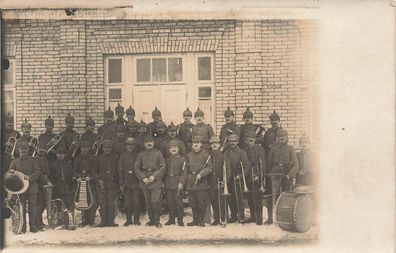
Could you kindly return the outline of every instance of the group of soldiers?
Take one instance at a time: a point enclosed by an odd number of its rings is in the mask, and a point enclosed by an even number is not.
[[[300,169],[294,149],[288,143],[287,131],[280,127],[280,117],[275,111],[269,116],[271,127],[265,131],[261,125],[253,123],[253,113],[248,109],[242,114],[245,124],[238,126],[235,121],[234,113],[229,107],[224,113],[226,123],[222,126],[219,137],[215,136],[212,126],[205,122],[204,112],[198,108],[194,114],[187,108],[183,113],[183,122],[178,125],[171,124],[167,126],[162,120],[161,113],[156,107],[152,113],[153,122],[148,123],[135,121],[135,110],[131,106],[125,111],[119,103],[114,112],[109,107],[104,114],[105,121],[95,134],[95,121],[88,117],[86,124],[86,132],[81,135],[74,130],[74,117],[69,113],[65,119],[65,130],[58,135],[59,140],[54,147],[53,140],[57,135],[53,133],[54,121],[49,115],[45,122],[45,132],[39,136],[37,145],[32,144],[31,125],[26,119],[21,126],[22,134],[13,129],[13,118],[9,115],[5,117],[5,129],[3,136],[7,147],[15,146],[15,152],[11,155],[7,153],[3,157],[3,168],[9,168],[8,172],[21,171],[30,183],[27,191],[20,195],[24,204],[28,203],[29,225],[31,232],[36,232],[44,227],[42,216],[45,209],[45,186],[54,187],[54,197],[62,199],[69,210],[75,209],[73,200],[77,182],[84,180],[90,183],[93,204],[88,211],[84,212],[83,225],[95,226],[95,214],[99,206],[100,222],[96,227],[119,226],[114,222],[116,210],[115,201],[121,193],[124,197],[124,211],[126,215],[126,221],[123,225],[140,225],[143,198],[149,219],[148,226],[162,227],[160,220],[164,194],[170,219],[164,225],[177,224],[184,227],[183,217],[184,213],[183,198],[187,192],[188,203],[192,210],[193,220],[186,226],[205,226],[204,218],[208,205],[212,206],[214,220],[211,225],[237,222],[263,224],[263,195],[268,197],[267,209],[268,217],[264,224],[273,224],[272,209],[276,200],[282,190],[288,190]],[[244,203],[246,197],[250,211],[250,217],[246,218]],[[15,136],[16,144],[6,141]],[[94,149],[100,139],[99,148]],[[196,123],[191,123],[193,115]],[[270,175],[283,175],[274,178]]]

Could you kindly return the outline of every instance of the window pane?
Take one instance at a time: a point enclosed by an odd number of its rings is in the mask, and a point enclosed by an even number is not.
[[[9,61],[8,69],[3,69],[2,73],[3,83],[4,84],[14,84],[14,63],[11,61]]]
[[[108,62],[108,83],[121,83],[122,81],[122,60],[120,59],[109,59]]]
[[[122,90],[120,89],[109,89],[109,100],[115,100],[122,99]]]
[[[153,68],[153,81],[166,81],[166,60],[165,58],[162,58],[158,59],[154,59],[152,60]]]
[[[211,80],[211,57],[198,57],[198,80]]]
[[[210,98],[211,96],[211,87],[199,87],[199,98]]]
[[[178,81],[182,81],[182,73],[183,75],[182,68],[182,58],[170,58],[169,60],[168,58],[168,63],[169,81],[171,82]]]
[[[138,59],[137,62],[137,81],[140,82],[150,81],[151,72],[150,65],[150,59]]]
[[[14,106],[13,102],[4,102],[3,105],[3,114],[6,115],[8,114],[8,111],[13,117],[14,113]]]

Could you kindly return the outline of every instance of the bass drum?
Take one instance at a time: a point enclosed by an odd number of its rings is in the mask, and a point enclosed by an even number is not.
[[[282,230],[299,232],[303,233],[309,230],[312,224],[313,206],[312,200],[310,196],[306,194],[300,194],[293,192],[283,192],[279,197],[276,203],[275,212],[276,223]]]
[[[23,216],[24,215],[22,202],[18,196],[14,197],[13,196],[9,202],[8,200],[8,204],[11,211],[11,224],[10,231],[17,235],[22,233],[23,225],[24,221]]]

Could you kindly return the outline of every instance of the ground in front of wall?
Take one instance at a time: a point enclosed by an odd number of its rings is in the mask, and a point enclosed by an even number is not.
[[[122,226],[125,221],[125,217],[122,213],[118,213],[115,221],[120,227],[107,227],[103,228],[95,227],[78,227],[73,231],[64,229],[60,227],[53,229],[46,229],[37,233],[30,233],[15,235],[8,230],[10,222],[10,220],[6,220],[6,247],[23,247],[27,246],[48,247],[59,246],[63,247],[100,246],[128,246],[132,245],[141,246],[173,245],[206,246],[241,245],[293,245],[312,244],[317,241],[319,228],[315,224],[310,230],[304,233],[300,233],[284,231],[274,224],[267,226],[266,225],[258,226],[254,223],[246,224],[229,224],[225,227],[206,225],[206,227],[180,227],[176,225],[166,226],[164,225],[169,216],[165,214],[161,216],[162,228],[148,227],[144,225],[148,220],[147,215],[141,216],[141,226],[131,225],[127,227]],[[185,208],[186,214],[183,222],[187,223],[192,220],[190,208]],[[77,222],[81,223],[81,214],[77,210]],[[100,217],[96,216],[96,224],[100,224]],[[264,207],[264,212],[264,222],[266,218],[266,212]]]

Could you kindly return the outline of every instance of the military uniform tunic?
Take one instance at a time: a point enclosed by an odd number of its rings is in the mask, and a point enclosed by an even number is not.
[[[231,133],[236,134],[239,138],[240,136],[240,129],[238,125],[233,121],[234,122],[226,123],[226,124],[222,126],[220,133],[220,142],[223,143],[224,141]]]
[[[250,124],[245,124],[240,126],[240,140],[239,144],[240,148],[244,149],[247,145],[245,142],[246,136],[247,133],[251,132],[255,132],[256,134],[256,143],[262,145],[264,148],[264,139],[263,135],[264,129],[263,127],[257,124],[248,123]]]
[[[184,142],[187,152],[189,152],[191,151],[192,141],[192,128],[195,126],[191,122],[187,123],[184,122],[179,125],[178,137]]]
[[[209,141],[212,136],[213,138],[214,132],[212,127],[210,124],[200,123],[192,127],[192,136],[201,136],[202,138],[203,147],[208,150],[210,147]]]

